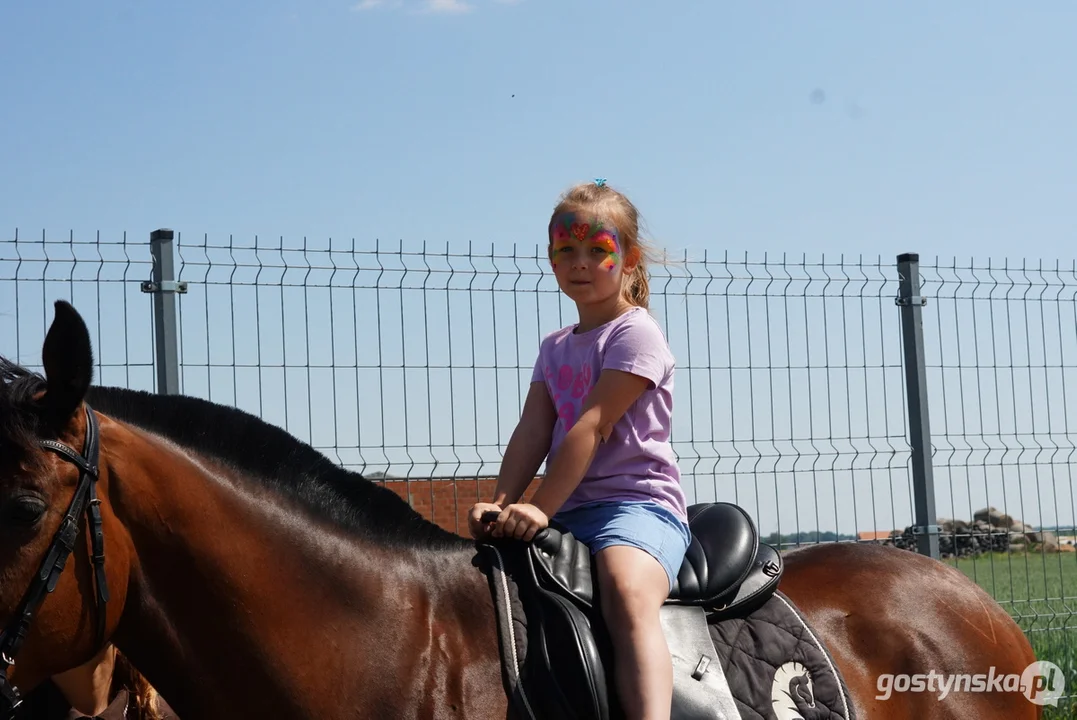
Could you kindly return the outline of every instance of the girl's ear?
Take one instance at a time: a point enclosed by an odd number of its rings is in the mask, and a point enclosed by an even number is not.
[[[625,274],[631,276],[635,271],[636,267],[639,263],[641,257],[641,253],[638,247],[634,247],[625,254],[622,266]]]

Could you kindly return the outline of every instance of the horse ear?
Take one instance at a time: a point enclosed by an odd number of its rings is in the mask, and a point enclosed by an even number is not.
[[[72,305],[64,301],[57,301],[54,306],[55,316],[44,341],[42,358],[48,387],[41,401],[55,423],[65,424],[82,403],[93,378],[93,351],[88,330],[82,318]]]

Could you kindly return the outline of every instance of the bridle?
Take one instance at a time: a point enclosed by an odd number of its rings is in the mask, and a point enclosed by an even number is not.
[[[53,440],[39,440],[41,447],[56,453],[80,469],[79,482],[67,511],[40,566],[15,613],[0,636],[0,717],[11,720],[23,700],[17,688],[9,683],[7,671],[12,666],[29,630],[35,613],[48,594],[54,590],[79,536],[79,525],[83,511],[87,513],[93,550],[92,559],[95,569],[97,609],[97,646],[103,645],[105,638],[105,606],[109,598],[104,565],[104,548],[100,503],[96,491],[99,457],[99,426],[93,410],[86,404],[85,409],[87,422],[83,455],[67,445]]]

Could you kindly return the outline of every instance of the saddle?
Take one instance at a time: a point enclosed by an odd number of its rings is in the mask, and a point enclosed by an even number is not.
[[[526,719],[613,720],[622,715],[613,681],[613,658],[609,636],[618,629],[607,627],[602,617],[594,561],[589,549],[560,526],[551,523],[528,543],[514,540],[480,543],[479,548],[489,561],[491,589],[499,617],[505,683],[519,716]],[[776,591],[783,569],[782,557],[774,548],[760,542],[754,522],[741,508],[727,502],[690,505],[688,515],[692,538],[672,590],[661,610],[661,621],[674,661],[673,720],[696,720],[738,717],[707,626],[714,621],[746,615],[769,599]]]

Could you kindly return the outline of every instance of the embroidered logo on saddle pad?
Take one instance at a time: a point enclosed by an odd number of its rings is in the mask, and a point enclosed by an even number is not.
[[[772,708],[775,720],[805,720],[800,707],[815,708],[814,690],[809,670],[804,665],[794,661],[783,664],[776,670],[772,686]]]

